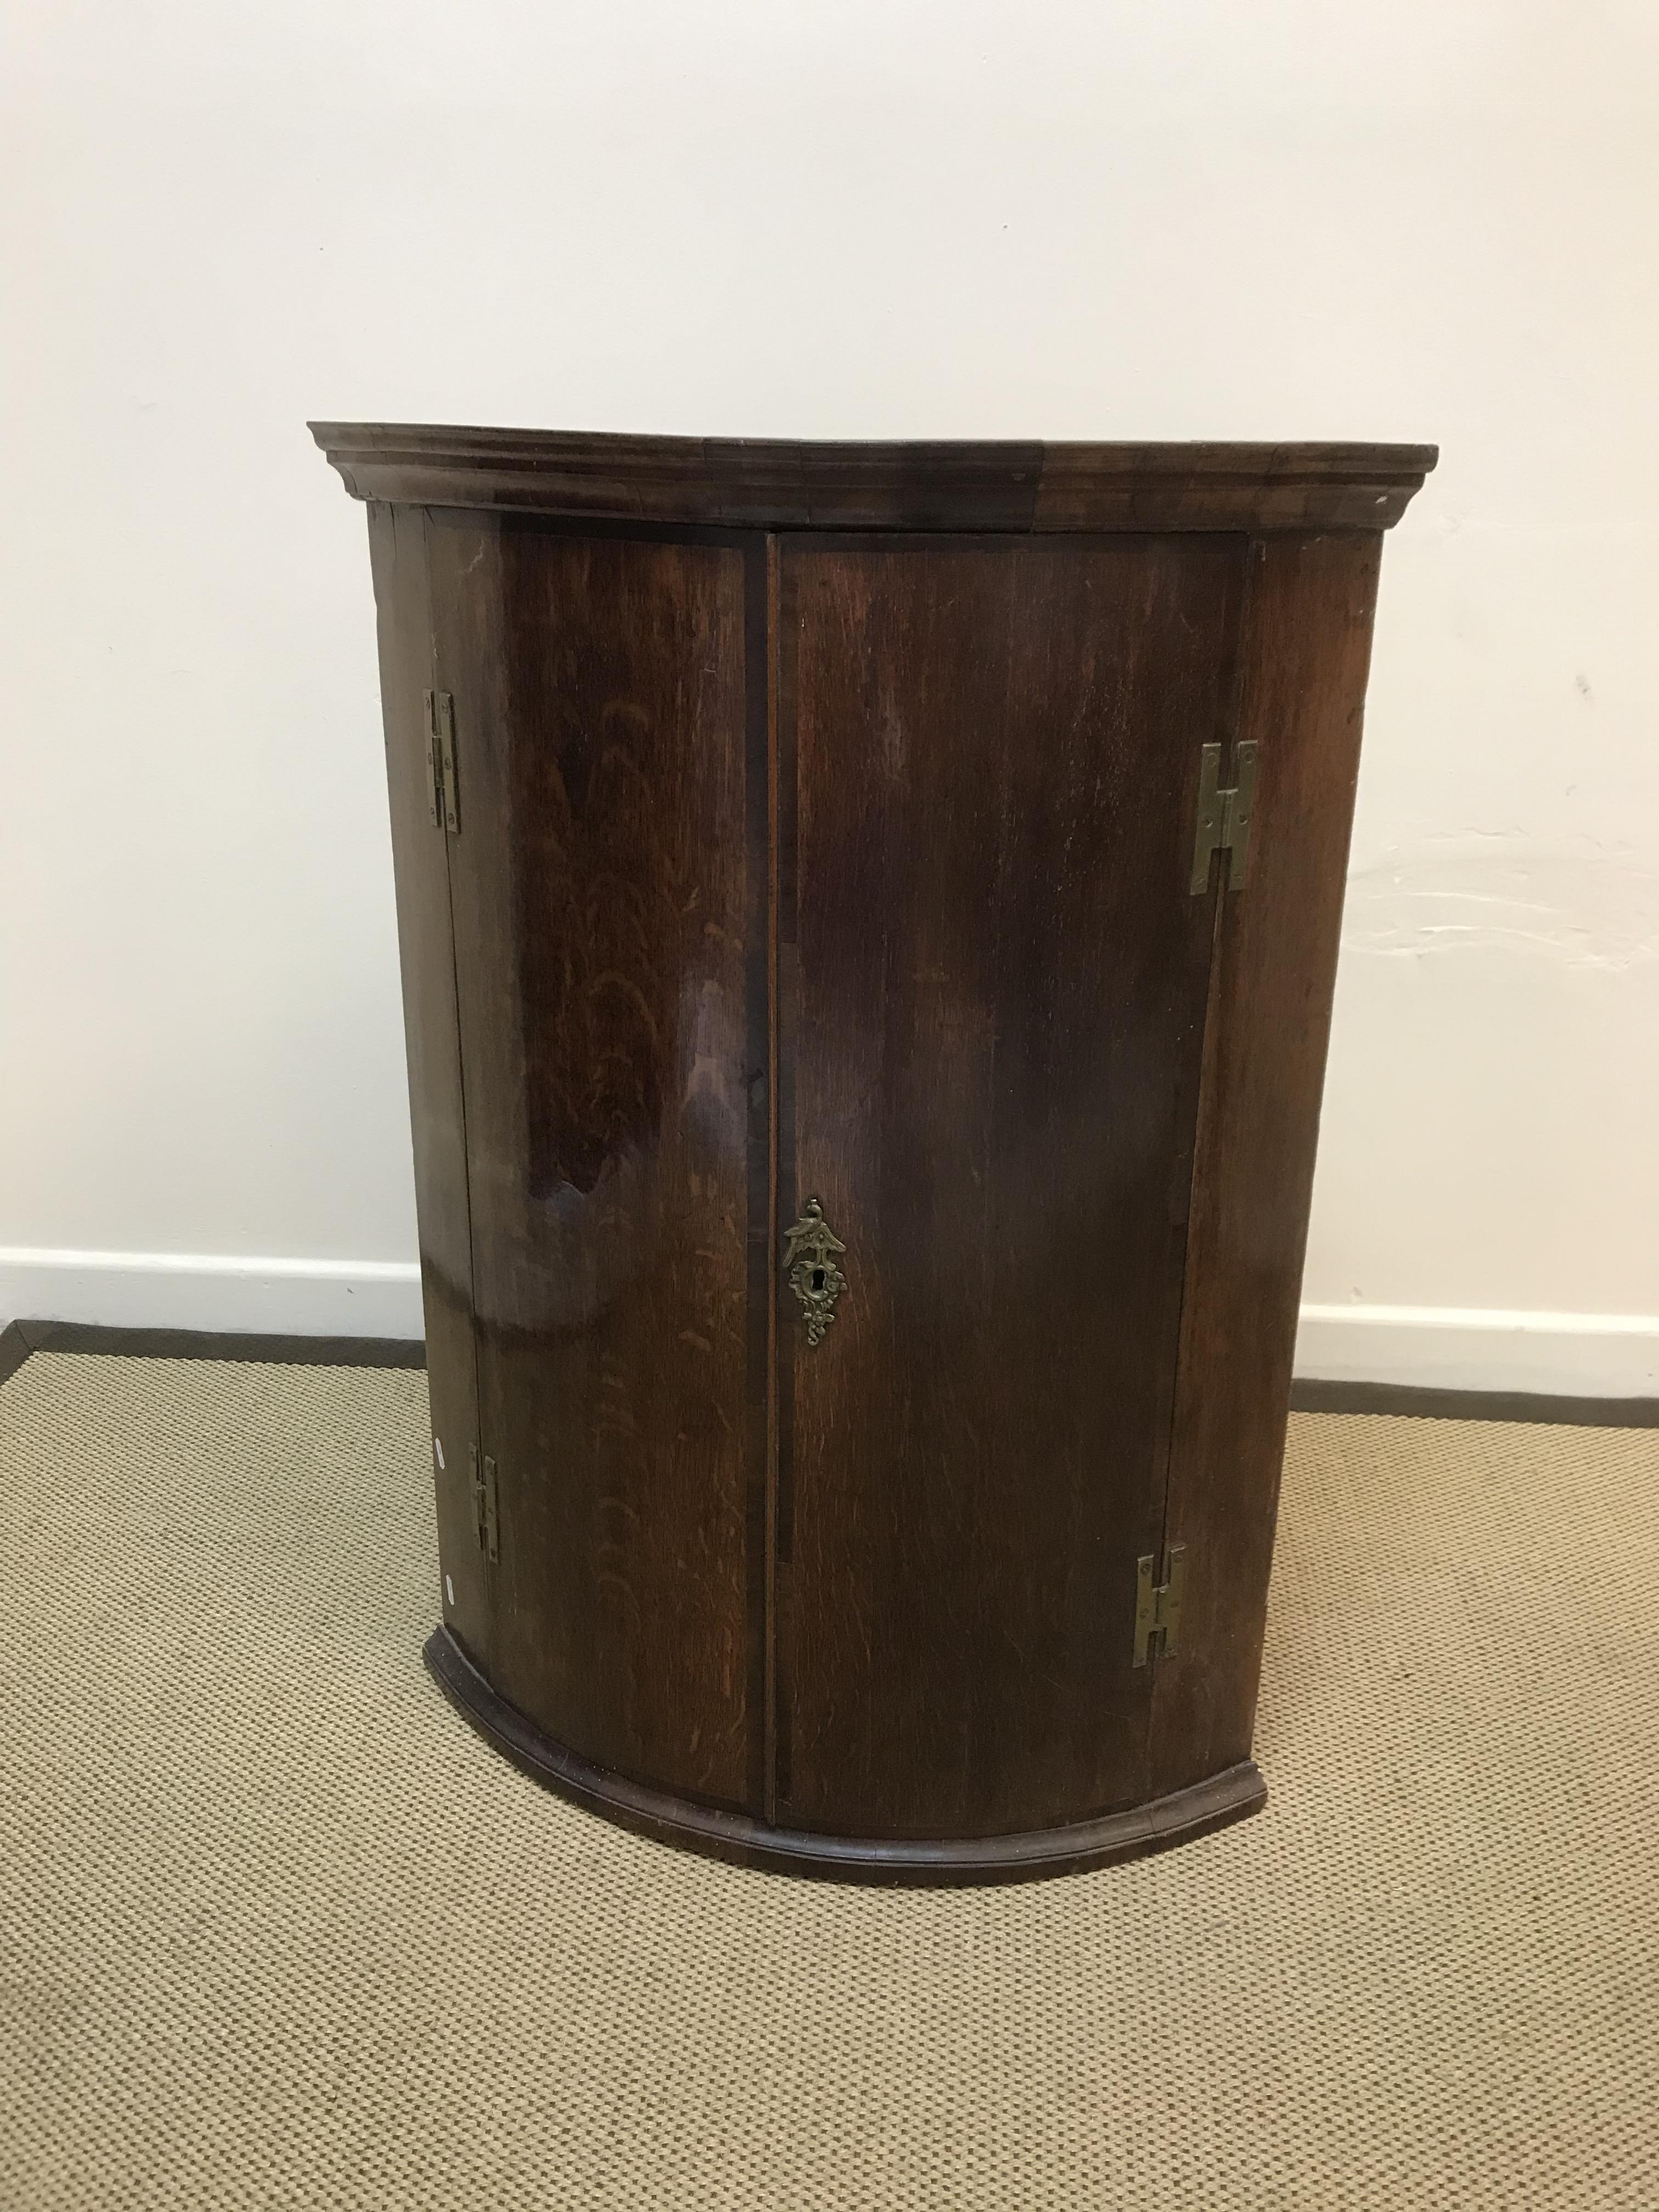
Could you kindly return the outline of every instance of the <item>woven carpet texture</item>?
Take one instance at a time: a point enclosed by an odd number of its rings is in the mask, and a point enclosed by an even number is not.
[[[722,1867],[630,1837],[546,1794],[487,1749],[440,1698],[417,1657],[437,1606],[421,1374],[38,1354],[0,1392],[0,1516],[8,1605],[0,1789],[0,2204],[39,2212],[107,2207],[776,2208],[1025,2212],[1066,2207],[1443,2212],[1465,2207],[1659,2206],[1659,1433],[1312,1415],[1291,1423],[1258,1748],[1273,1796],[1254,1820],[1155,1860],[1013,1889],[908,1893],[829,1887]]]

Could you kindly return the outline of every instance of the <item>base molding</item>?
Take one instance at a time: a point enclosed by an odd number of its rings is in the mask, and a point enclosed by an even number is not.
[[[1294,1370],[1299,1385],[1338,1383],[1504,1398],[1549,1397],[1593,1403],[1659,1399],[1659,1315],[1310,1303],[1300,1308]]]
[[[1290,1405],[1293,1412],[1581,1426],[1645,1428],[1659,1426],[1659,1398],[1569,1396],[1491,1390],[1474,1391],[1418,1387],[1402,1384],[1297,1379],[1292,1385]]]
[[[1199,1784],[1127,1811],[1048,1830],[991,1837],[936,1841],[847,1838],[772,1826],[753,1817],[695,1803],[598,1768],[549,1737],[495,1691],[447,1627],[431,1634],[422,1653],[426,1666],[447,1698],[484,1738],[528,1775],[571,1802],[642,1835],[735,1864],[803,1876],[887,1886],[951,1887],[1011,1883],[1088,1869],[1172,1847],[1247,1816],[1266,1802],[1266,1785],[1255,1763],[1247,1760]]]
[[[424,1331],[419,1264],[257,1255],[125,1252],[0,1247],[0,1322],[25,1316],[67,1323],[153,1331],[412,1340]]]
[[[128,1328],[27,1318],[9,1323],[0,1333],[0,1383],[6,1382],[33,1352],[362,1368],[425,1370],[425,1346],[422,1339],[279,1334]]]

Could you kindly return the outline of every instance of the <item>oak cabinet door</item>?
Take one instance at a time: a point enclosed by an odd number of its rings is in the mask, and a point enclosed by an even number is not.
[[[460,830],[450,844],[477,1334],[480,1449],[494,1463],[500,1523],[492,1679],[501,1693],[558,1741],[597,1765],[714,1804],[744,1805],[758,1790],[757,1610],[764,1569],[748,1530],[762,1486],[750,1407],[763,1392],[765,1298],[750,1299],[752,1228],[764,1279],[765,1091],[759,1095],[760,1220],[753,1222],[757,988],[763,1025],[765,953],[748,842],[765,820],[763,714],[758,790],[750,767],[744,596],[758,556],[732,544],[677,543],[450,512],[427,519],[437,664],[454,703]]]
[[[1231,737],[1244,540],[1200,534],[1070,539],[783,539],[780,568],[780,1227],[817,1200],[846,1282],[817,1341],[786,1271],[779,1290],[778,1820],[873,1837],[1012,1832],[1135,1804],[1146,1796],[1152,1668],[1132,1665],[1136,1559],[1162,1547],[1187,1225],[1217,893],[1190,890],[1200,747]]]
[[[1239,738],[1257,747],[1249,882],[1225,896],[1212,992],[1171,1469],[1168,1528],[1187,1547],[1179,1659],[1158,1671],[1149,1787],[1159,1796],[1206,1780],[1250,1755],[1328,1037],[1331,1014],[1382,538],[1358,533],[1274,537],[1253,543],[1242,635]]]

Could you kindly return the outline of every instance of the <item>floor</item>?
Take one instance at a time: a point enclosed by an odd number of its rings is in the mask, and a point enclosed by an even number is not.
[[[785,2208],[1398,2208],[1659,2206],[1659,1433],[1316,1414],[1292,1421],[1258,1751],[1273,1796],[1256,1820],[1157,1860],[1022,1888],[958,1893],[853,1891],[726,1869],[637,1840],[555,1801],[487,1751],[443,1702],[418,1665],[436,1581],[420,1374],[39,1353],[0,1392],[0,1543],[8,1604],[0,1759],[0,2205],[9,2207]]]

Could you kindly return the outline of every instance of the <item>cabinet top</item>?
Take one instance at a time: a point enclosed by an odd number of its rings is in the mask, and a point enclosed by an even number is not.
[[[1393,525],[1438,458],[1435,446],[1325,443],[827,442],[726,440],[417,425],[314,422],[307,427],[353,496],[369,501],[720,527],[1018,532],[1380,530]]]

